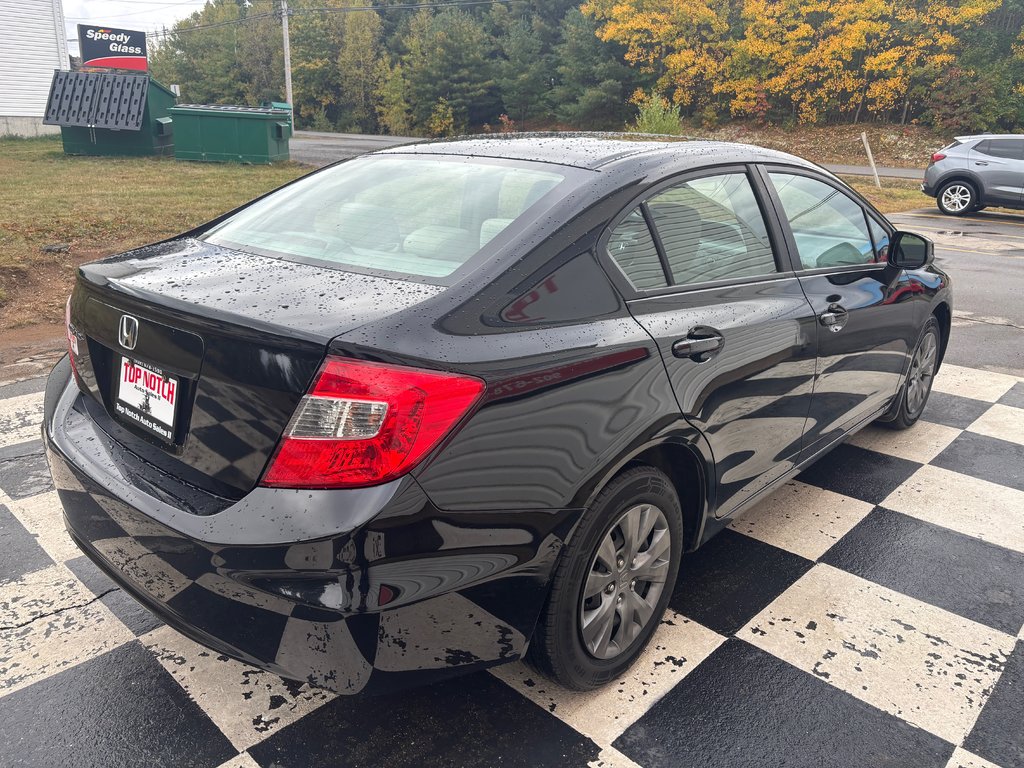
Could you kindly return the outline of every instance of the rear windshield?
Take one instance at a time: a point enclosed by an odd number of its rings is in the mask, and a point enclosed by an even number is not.
[[[311,261],[341,268],[428,278],[445,278],[482,250],[490,241],[536,206],[535,214],[557,199],[567,174],[576,169],[540,164],[447,156],[432,157],[394,154],[359,158],[312,175],[267,196],[208,230],[200,239],[226,247],[294,261]]]

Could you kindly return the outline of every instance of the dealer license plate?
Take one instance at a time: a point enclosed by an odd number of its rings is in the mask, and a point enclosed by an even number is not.
[[[178,379],[165,373],[153,366],[123,356],[121,362],[115,410],[124,419],[138,425],[168,442],[173,442],[177,402],[180,389]]]

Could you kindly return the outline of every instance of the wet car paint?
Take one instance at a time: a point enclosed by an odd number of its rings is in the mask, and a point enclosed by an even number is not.
[[[743,508],[815,457],[804,436],[804,424],[823,433],[815,451],[885,410],[909,363],[904,350],[932,308],[949,300],[948,279],[932,266],[912,275],[883,267],[843,284],[863,298],[865,323],[818,359],[819,326],[795,276],[647,298],[632,290],[601,248],[606,226],[636,198],[670,175],[713,164],[802,161],[744,146],[647,146],[602,142],[566,159],[602,167],[536,222],[496,238],[493,251],[443,290],[411,285],[412,294],[383,301],[378,278],[317,269],[283,284],[284,298],[265,285],[271,265],[253,266],[251,292],[236,297],[222,284],[212,294],[204,277],[160,289],[162,263],[174,265],[183,253],[217,273],[237,258],[194,240],[174,241],[83,269],[73,303],[72,319],[90,353],[75,359],[88,393],[80,394],[66,365],[51,376],[44,428],[51,468],[72,534],[90,557],[171,625],[230,656],[343,693],[384,690],[520,658],[527,646],[559,554],[582,511],[617,470],[638,459],[662,466],[677,483],[683,499],[687,549],[696,548]],[[313,492],[252,487],[324,354],[465,372],[487,382],[487,397],[472,417],[410,475],[377,488]],[[153,323],[199,336],[203,342],[201,372],[186,361],[173,369],[194,384],[189,438],[179,448],[166,448],[110,418],[101,360],[113,346],[108,316],[94,306],[112,303]],[[664,348],[694,325],[715,325],[728,335],[725,354],[709,365],[673,358]],[[416,145],[415,152],[488,151],[506,157],[548,157],[554,146],[504,141],[463,149],[456,144]],[[875,399],[853,425],[840,419],[865,388]],[[871,340],[898,329],[880,367],[871,361]],[[325,284],[340,289],[312,312],[300,299]],[[892,315],[873,323],[878,306],[902,286]],[[815,391],[818,382],[841,373],[844,391]],[[884,395],[876,390],[878,370],[887,376]]]

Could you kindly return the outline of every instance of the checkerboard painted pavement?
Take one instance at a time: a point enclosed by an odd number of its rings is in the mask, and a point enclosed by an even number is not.
[[[1024,763],[1024,379],[948,365],[939,374],[924,420],[907,433],[867,428],[765,501],[684,562],[668,616],[632,673],[597,693],[563,691],[520,663],[384,698],[339,698],[217,656],[162,625],[81,556],[65,534],[38,438],[42,380],[0,387],[0,765],[9,766],[409,766],[806,766],[1010,768]]]

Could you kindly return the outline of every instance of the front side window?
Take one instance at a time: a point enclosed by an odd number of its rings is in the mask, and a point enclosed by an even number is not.
[[[748,179],[744,173],[730,173],[696,178],[674,186],[650,198],[647,202],[652,221],[662,244],[673,285],[685,285],[716,280],[770,275],[778,271],[764,219]]]
[[[770,177],[778,195],[793,234],[803,270],[876,263],[876,256],[864,209],[854,199],[827,183],[805,176],[779,172],[770,172]]]
[[[427,157],[395,154],[360,158],[310,176],[271,194],[213,227],[202,236],[203,240],[230,248],[288,260],[311,261],[342,269],[348,267],[423,277],[444,277],[455,271],[549,193],[561,186],[576,169],[529,163],[490,162],[454,156]]]
[[[884,262],[888,259],[888,254],[890,239],[884,227],[873,217],[869,213],[868,217],[869,227],[875,247],[878,262]]]

